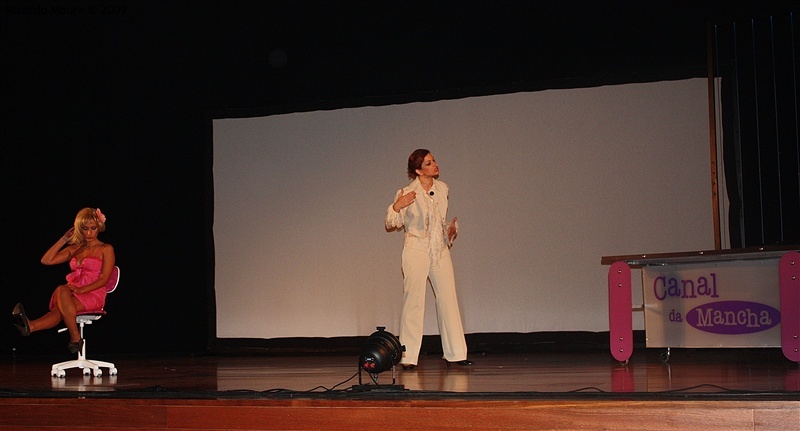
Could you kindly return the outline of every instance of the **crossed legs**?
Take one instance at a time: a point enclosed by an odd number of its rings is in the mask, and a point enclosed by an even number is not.
[[[70,288],[66,285],[61,285],[55,289],[52,299],[55,306],[50,311],[41,317],[33,320],[27,320],[21,305],[15,306],[14,314],[20,322],[17,326],[20,327],[20,331],[25,335],[32,332],[53,328],[63,321],[69,333],[71,344],[80,342],[81,336],[76,320],[77,313],[84,310],[83,305],[74,297]],[[28,329],[27,333],[22,329],[27,324]]]

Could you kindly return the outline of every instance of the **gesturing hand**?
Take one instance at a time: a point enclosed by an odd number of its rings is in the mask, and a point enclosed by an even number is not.
[[[403,193],[402,188],[399,192],[400,194],[393,205],[393,209],[398,213],[401,209],[405,208],[414,203],[416,194],[413,190],[406,194]]]
[[[458,232],[457,219],[457,217],[454,217],[450,224],[448,225],[447,230],[447,234],[450,242],[452,243],[457,236]]]

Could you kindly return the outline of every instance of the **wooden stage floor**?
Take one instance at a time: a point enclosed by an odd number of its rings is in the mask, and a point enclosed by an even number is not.
[[[0,360],[0,430],[60,429],[203,429],[338,430],[362,428],[361,422],[375,423],[367,428],[402,430],[551,429],[626,429],[779,430],[800,430],[800,365],[785,359],[779,349],[673,349],[667,362],[661,361],[664,350],[640,349],[625,366],[614,360],[608,352],[595,350],[472,355],[474,367],[449,367],[437,356],[423,356],[415,371],[388,371],[378,375],[378,386],[362,371],[360,384],[356,355],[312,356],[205,355],[201,356],[131,357],[96,356],[114,362],[119,371],[118,376],[83,376],[79,370],[68,370],[65,378],[50,377],[50,363],[70,358],[19,357]],[[78,405],[81,416],[67,414]]]

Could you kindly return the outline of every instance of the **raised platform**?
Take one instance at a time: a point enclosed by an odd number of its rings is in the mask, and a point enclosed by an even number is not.
[[[599,350],[473,355],[474,367],[448,367],[435,355],[423,356],[416,370],[378,374],[378,386],[362,373],[369,390],[358,390],[358,372],[356,356],[222,356],[218,355],[152,358],[112,358],[120,372],[117,376],[87,377],[74,370],[62,379],[49,377],[50,363],[61,358],[25,357],[0,361],[0,430],[109,430],[343,430],[366,429],[416,430],[769,430],[781,431],[800,430],[800,370],[796,363],[786,360],[778,349],[738,349],[674,350],[668,363],[661,362],[659,350],[639,350],[625,367]]]

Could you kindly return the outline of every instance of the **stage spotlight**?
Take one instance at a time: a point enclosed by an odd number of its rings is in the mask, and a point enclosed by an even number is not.
[[[361,370],[368,372],[376,385],[379,385],[377,379],[379,373],[390,370],[394,371],[394,367],[400,362],[405,346],[401,345],[399,340],[396,336],[379,326],[376,331],[370,335],[362,349],[359,358],[359,384],[361,384]],[[393,371],[392,376],[392,386],[394,386],[395,379]],[[361,390],[367,389],[364,385],[360,385]]]
[[[385,327],[377,327],[377,331],[370,335],[362,349],[359,358],[359,364],[362,369],[372,374],[377,374],[391,369],[400,362],[404,346],[401,345],[398,338],[389,332],[385,331]]]

